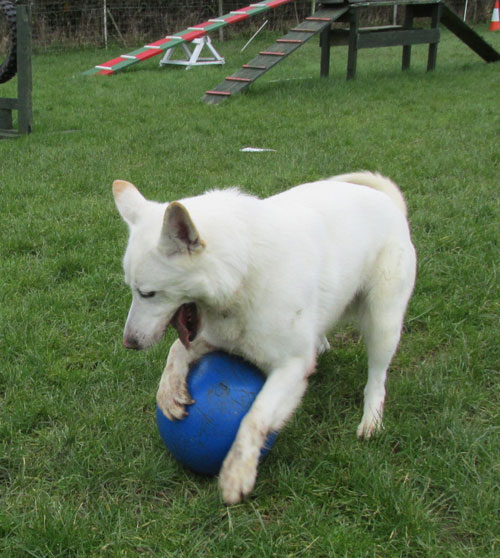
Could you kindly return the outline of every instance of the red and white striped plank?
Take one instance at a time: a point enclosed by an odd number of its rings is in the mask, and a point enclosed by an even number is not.
[[[153,57],[179,44],[193,41],[196,38],[201,38],[209,32],[220,27],[240,22],[252,16],[288,3],[292,2],[292,0],[263,0],[263,1],[250,4],[251,5],[230,12],[222,16],[201,23],[179,32],[174,36],[168,36],[146,45],[140,49],[123,55],[96,66],[90,70],[83,73],[83,75],[92,75],[96,74],[109,75],[121,70],[133,64]]]

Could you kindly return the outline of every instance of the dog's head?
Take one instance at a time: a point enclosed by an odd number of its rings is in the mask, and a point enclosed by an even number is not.
[[[169,324],[173,325],[178,331],[181,340],[187,347],[197,334],[198,324],[197,306],[193,302],[197,287],[189,279],[190,273],[204,250],[205,244],[185,207],[179,202],[162,204],[145,199],[135,186],[128,182],[117,179],[113,184],[113,192],[117,208],[129,227],[129,239],[123,262],[126,282],[130,287],[133,297],[124,332],[123,342],[126,348],[141,349],[149,347],[161,339]]]

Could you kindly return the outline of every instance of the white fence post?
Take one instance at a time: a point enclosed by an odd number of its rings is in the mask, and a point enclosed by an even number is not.
[[[108,39],[107,18],[107,4],[106,0],[103,0],[103,23],[104,41],[105,47],[107,50],[108,46]]]

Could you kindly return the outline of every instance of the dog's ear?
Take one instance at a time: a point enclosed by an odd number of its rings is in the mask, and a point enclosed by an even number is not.
[[[133,184],[129,182],[121,180],[115,180],[113,183],[113,194],[117,208],[121,215],[128,225],[133,225],[137,222],[139,213],[147,201]]]
[[[201,238],[186,208],[180,202],[172,202],[166,208],[163,221],[162,234],[160,244],[169,256],[178,253],[194,253],[200,251],[205,247],[205,243]]]

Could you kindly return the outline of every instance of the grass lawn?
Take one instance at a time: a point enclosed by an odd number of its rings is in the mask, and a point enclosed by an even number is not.
[[[202,104],[200,96],[273,41],[263,34],[241,55],[244,38],[219,45],[227,67],[159,70],[155,59],[113,77],[81,77],[78,73],[119,54],[121,49],[38,54],[34,58],[34,134],[20,139],[0,141],[0,284],[0,557],[39,557],[231,556],[246,557],[494,557],[500,550],[499,327],[499,112],[500,64],[486,64],[453,36],[443,31],[436,72],[425,74],[426,47],[415,47],[411,71],[400,73],[400,48],[360,51],[356,81],[345,82],[346,49],[333,50],[331,78],[320,80],[318,42],[311,41],[242,94],[216,107]],[[216,481],[187,472],[167,454],[157,432],[154,414],[156,389],[173,333],[149,352],[123,350],[121,336],[131,296],[122,281],[121,260],[127,234],[110,195],[114,178],[130,179],[151,199],[172,200],[216,187],[239,186],[262,197],[306,181],[359,169],[378,170],[398,182],[407,196],[412,232],[419,256],[417,287],[408,312],[404,337],[388,377],[385,430],[369,443],[356,441],[366,364],[362,345],[349,330],[331,334],[332,351],[321,359],[302,406],[282,433],[261,469],[254,494],[243,504],[228,508],[221,503]],[[488,33],[485,26],[479,30],[499,49],[500,34]],[[272,148],[275,152],[241,153],[245,146]],[[1,85],[1,96],[8,96],[16,83]]]

